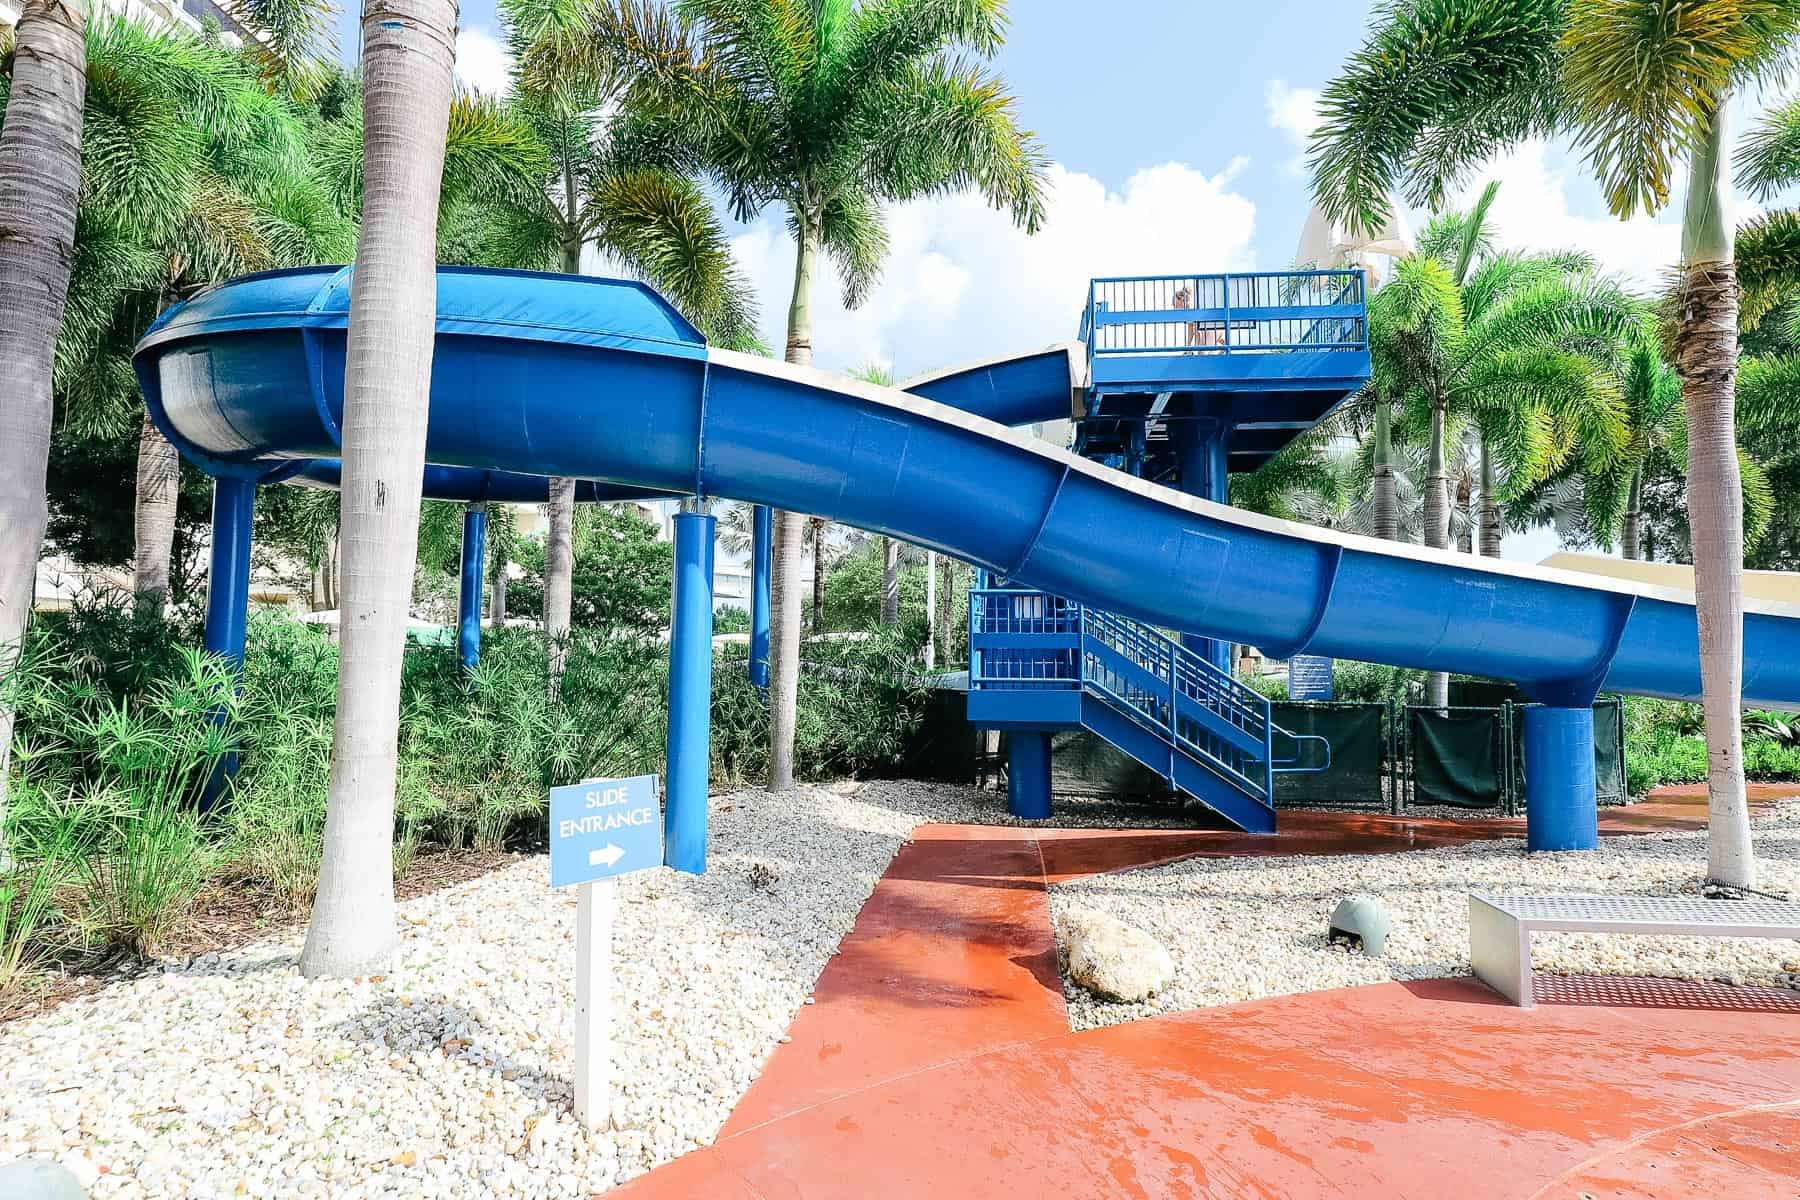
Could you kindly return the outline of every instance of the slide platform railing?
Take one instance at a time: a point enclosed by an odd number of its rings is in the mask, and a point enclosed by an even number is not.
[[[1325,771],[1330,763],[1330,746],[1322,736],[1293,734],[1272,723],[1269,700],[1157,628],[1044,592],[1001,587],[981,587],[970,590],[970,688],[972,693],[1064,693],[1094,698],[1154,737],[1158,747],[1197,763],[1257,805],[1273,805],[1275,773]],[[1119,747],[1177,784],[1173,761],[1153,761],[1125,746]],[[984,708],[992,713],[1005,698],[988,695]]]
[[[1361,352],[1368,350],[1363,272],[1342,269],[1256,273],[1098,278],[1091,281],[1080,337],[1086,345],[1090,371],[1095,359],[1186,354],[1241,354],[1307,350]]]

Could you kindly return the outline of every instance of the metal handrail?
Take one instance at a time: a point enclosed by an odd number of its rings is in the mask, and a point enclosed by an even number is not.
[[[1272,803],[1274,774],[1324,771],[1330,764],[1329,740],[1317,735],[1292,733],[1273,724],[1270,701],[1162,631],[1114,613],[1078,605],[1048,593],[1005,587],[976,587],[969,591],[970,686],[972,690],[1078,690],[1091,692],[1116,704],[1170,745],[1203,762],[1259,799]],[[1182,712],[1184,699],[1246,735],[1260,746],[1255,754]],[[1158,683],[1149,690],[1096,657],[1101,649],[1119,656]],[[1323,749],[1323,764],[1302,768],[1301,742],[1317,742]],[[1273,751],[1276,733],[1296,742],[1296,757],[1277,759]],[[1013,645],[996,645],[1000,638],[1016,638]]]
[[[1210,355],[1294,351],[1367,351],[1365,274],[1357,267],[1263,272],[1101,277],[1090,280],[1087,303],[1079,325],[1090,369],[1096,356],[1193,353]],[[1333,340],[1324,340],[1325,329],[1333,330]]]

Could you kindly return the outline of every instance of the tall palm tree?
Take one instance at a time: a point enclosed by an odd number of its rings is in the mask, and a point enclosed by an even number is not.
[[[305,976],[353,976],[367,973],[386,959],[395,938],[392,844],[401,665],[419,522],[435,320],[437,212],[453,87],[456,0],[369,0],[363,12],[364,205],[350,307],[342,432],[342,619],[337,705],[328,806],[318,890],[300,965]]]
[[[1571,271],[1553,256],[1496,255],[1479,264],[1460,285],[1454,268],[1423,252],[1397,262],[1393,278],[1370,302],[1369,327],[1378,392],[1402,397],[1400,420],[1427,449],[1423,512],[1425,545],[1442,550],[1450,545],[1451,501],[1447,449],[1460,443],[1462,425],[1475,421],[1490,459],[1485,481],[1499,494],[1490,458],[1496,446],[1510,464],[1507,487],[1518,490],[1545,478],[1577,451],[1594,471],[1612,467],[1622,452],[1625,435],[1616,384],[1606,361],[1587,352],[1622,339],[1641,318],[1640,309],[1615,286]],[[1436,671],[1427,677],[1426,704],[1447,704],[1448,674]]]
[[[634,89],[651,142],[673,148],[716,180],[739,219],[750,220],[772,204],[784,209],[795,241],[796,263],[786,331],[786,362],[809,367],[813,357],[813,291],[822,253],[832,257],[849,306],[860,305],[879,275],[888,250],[883,205],[974,188],[1032,232],[1042,223],[1044,156],[1035,138],[1017,125],[1004,81],[980,64],[1002,44],[1006,20],[1004,0],[678,0],[673,12],[644,0],[612,0],[590,30],[591,43],[636,74]],[[805,521],[800,513],[778,513],[775,522],[771,644],[771,788],[791,788],[799,661],[801,556]]]
[[[1755,887],[1756,872],[1744,788],[1741,735],[1742,641],[1742,498],[1733,404],[1739,291],[1729,213],[1731,170],[1725,118],[1733,91],[1781,71],[1800,42],[1800,5],[1753,0],[1402,0],[1380,10],[1368,40],[1324,91],[1311,157],[1317,199],[1328,215],[1358,229],[1379,228],[1387,214],[1387,190],[1403,176],[1412,200],[1437,206],[1461,174],[1518,139],[1570,133],[1583,148],[1613,212],[1621,217],[1666,206],[1683,156],[1687,165],[1674,357],[1689,418],[1688,502],[1694,543],[1697,613],[1709,759],[1709,876],[1728,885]]]
[[[46,476],[53,411],[52,384],[56,345],[70,280],[81,173],[81,132],[85,90],[84,3],[80,0],[24,0],[13,40],[11,73],[5,84],[5,124],[0,129],[0,211],[6,214],[0,233],[0,531],[0,678],[10,673],[22,643],[32,603],[36,565],[47,521]],[[0,818],[5,814],[14,710],[0,699]],[[4,835],[0,833],[0,866],[7,860]]]
[[[159,612],[168,588],[179,479],[178,453],[149,420],[129,367],[134,344],[161,308],[229,275],[305,262],[343,261],[354,246],[354,219],[336,204],[308,160],[305,127],[287,100],[270,94],[240,54],[186,33],[112,17],[92,24],[88,34],[82,199],[76,237],[77,264],[58,346],[56,390],[64,426],[81,437],[117,437],[136,427],[138,446],[133,585],[141,605]]]

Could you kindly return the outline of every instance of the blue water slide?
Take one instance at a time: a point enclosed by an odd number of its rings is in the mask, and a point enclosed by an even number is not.
[[[518,503],[546,503],[548,496],[549,477],[513,472],[427,465],[423,477],[423,496],[428,499],[465,502]],[[678,498],[675,493],[589,480],[577,480],[574,499],[579,503],[604,503],[633,500]],[[341,481],[341,461],[335,458],[306,461],[291,472],[280,472],[280,481],[338,491]]]
[[[1066,414],[1074,368],[1066,347],[918,382],[915,395],[708,347],[691,325],[647,287],[624,281],[442,268],[427,457],[438,467],[584,478],[651,492],[702,493],[808,512],[946,552],[1012,580],[1158,625],[1248,642],[1275,656],[1309,653],[1509,679],[1549,705],[1586,705],[1597,688],[1684,699],[1700,695],[1699,658],[1692,597],[1679,591],[1348,536],[1232,510],[1090,463],[1007,426]],[[166,313],[141,343],[135,363],[155,422],[184,453],[218,475],[264,474],[284,461],[338,457],[349,289],[347,271],[320,267],[245,277]],[[1744,696],[1756,704],[1800,706],[1800,608],[1751,600],[1745,620]]]

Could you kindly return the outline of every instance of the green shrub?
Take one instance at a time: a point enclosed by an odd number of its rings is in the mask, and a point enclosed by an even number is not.
[[[1346,702],[1379,702],[1416,703],[1425,673],[1416,670],[1339,659],[1334,665],[1333,678],[1334,700]]]

